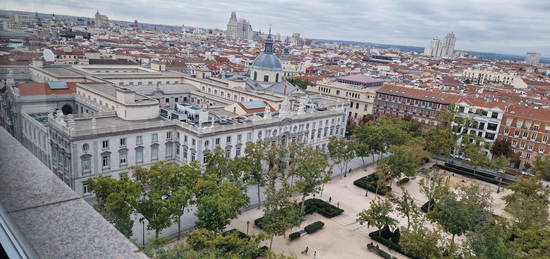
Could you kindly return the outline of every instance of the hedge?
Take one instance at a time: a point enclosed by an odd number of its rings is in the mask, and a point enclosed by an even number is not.
[[[410,181],[410,178],[406,177],[404,178],[403,178],[399,180],[395,183],[397,183],[397,185],[401,185],[406,183]]]
[[[324,223],[320,221],[319,221],[312,223],[306,226],[304,229],[308,234],[311,234],[321,229],[324,225]]]
[[[375,231],[370,233],[369,232],[369,237],[374,240],[388,247],[393,250],[400,252],[401,252],[401,248],[402,249],[400,245],[394,243],[394,242],[379,235],[379,231]]]
[[[396,251],[400,253],[413,259],[420,259],[419,257],[413,256],[406,253],[405,253],[400,245],[393,242],[392,240],[383,238],[384,237],[379,236],[379,231],[380,230],[369,233],[369,237],[373,240],[374,240],[386,246],[392,250]]]
[[[376,193],[380,195],[384,195],[389,192],[391,192],[391,187],[389,186],[379,186],[377,190],[376,186],[377,188],[377,183],[378,177],[374,174],[370,174],[370,175],[360,178],[354,181],[354,185],[372,192]]]
[[[421,211],[426,212],[424,213],[428,213],[428,207],[431,206],[430,209],[431,210],[435,209],[435,201],[433,200],[431,200],[425,203],[421,206]]]
[[[310,214],[314,212],[317,212],[323,216],[327,218],[331,218],[339,215],[343,213],[344,210],[336,207],[322,200],[314,198],[310,199],[305,200],[304,205],[304,210],[306,214]]]
[[[254,224],[259,228],[261,229],[265,228],[263,226],[263,217],[259,217],[261,218],[258,218],[254,220]]]
[[[289,235],[290,240],[294,240],[299,238],[301,237],[301,233],[299,232],[294,232]]]
[[[385,259],[397,259],[397,258],[392,256],[386,252],[378,248],[374,245],[369,243],[368,245],[367,243],[367,248],[371,251],[373,251],[380,256]]]

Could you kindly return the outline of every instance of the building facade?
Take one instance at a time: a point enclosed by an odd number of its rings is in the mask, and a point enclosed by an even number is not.
[[[517,105],[509,107],[508,111],[504,113],[501,128],[498,135],[499,139],[508,141],[511,145],[515,153],[519,156],[519,161],[512,166],[518,168],[525,168],[533,165],[537,157],[541,156],[550,155],[550,110],[536,109],[530,107]]]

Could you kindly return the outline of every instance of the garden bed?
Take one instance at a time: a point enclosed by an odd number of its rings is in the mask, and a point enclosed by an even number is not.
[[[379,186],[377,190],[377,185],[378,177],[374,174],[370,174],[370,175],[360,178],[354,181],[353,184],[359,187],[378,194],[383,196],[387,193],[391,192],[391,187],[389,186]]]
[[[323,216],[327,218],[331,218],[339,215],[343,213],[344,210],[330,204],[322,200],[314,198],[310,199],[305,200],[304,204],[304,208],[305,214],[310,214],[314,212],[317,212]]]

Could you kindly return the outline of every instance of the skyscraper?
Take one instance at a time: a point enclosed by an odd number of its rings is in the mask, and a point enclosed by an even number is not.
[[[253,39],[254,34],[252,30],[252,28],[250,24],[247,20],[243,19],[237,19],[236,14],[237,13],[233,11],[231,14],[230,18],[227,25],[226,34],[227,39],[236,40],[249,40]]]
[[[526,54],[525,63],[532,66],[538,66],[540,62],[540,57],[542,56],[538,53],[531,52]]]
[[[102,28],[109,27],[109,20],[107,16],[105,15],[100,14],[98,10],[95,15],[95,26],[99,28]]]
[[[446,37],[442,40],[436,37],[431,40],[429,44],[424,50],[424,55],[428,56],[437,57],[441,57],[452,58],[454,55],[454,51],[456,39],[454,33],[450,33],[445,36]]]

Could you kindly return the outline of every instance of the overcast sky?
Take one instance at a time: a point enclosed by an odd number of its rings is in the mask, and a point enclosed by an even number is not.
[[[1,0],[0,5],[1,9],[30,11],[92,17],[97,9],[111,19],[163,24],[196,26],[225,29],[231,11],[237,11],[237,17],[250,20],[254,30],[266,31],[271,23],[274,31],[288,36],[293,32],[298,32],[307,38],[351,40],[380,43],[418,46],[425,47],[431,38],[436,36],[443,38],[447,32],[454,32],[457,38],[456,49],[525,55],[526,52],[538,52],[550,57],[550,1],[546,0],[325,0],[318,1],[308,0],[217,0],[118,0],[114,1],[98,0]]]

